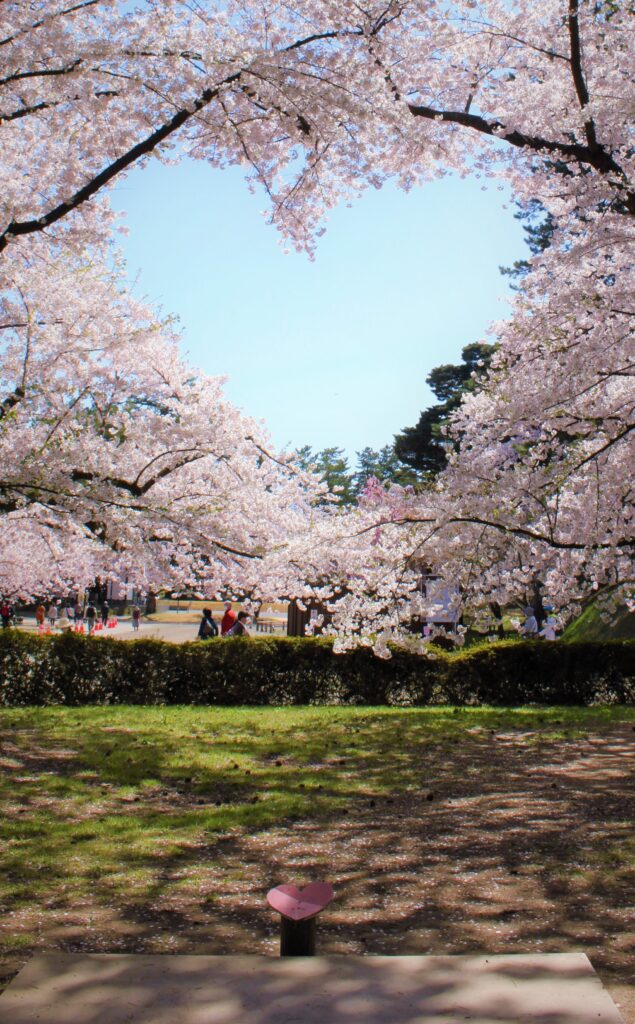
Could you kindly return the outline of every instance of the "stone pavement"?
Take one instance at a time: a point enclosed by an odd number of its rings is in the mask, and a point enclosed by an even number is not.
[[[34,957],[0,997],[0,1024],[346,1024],[514,1024],[624,1024],[584,953],[494,956],[337,956],[279,959],[257,956],[151,955],[42,955]]]

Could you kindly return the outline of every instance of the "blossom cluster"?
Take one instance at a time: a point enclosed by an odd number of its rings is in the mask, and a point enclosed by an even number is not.
[[[137,5],[121,0],[20,0],[0,8],[0,183],[0,496],[2,515],[0,589],[33,593],[46,581],[70,582],[112,572],[154,586],[239,587],[254,594],[292,596],[324,604],[341,643],[368,642],[386,656],[389,638],[415,645],[412,616],[423,615],[421,572],[445,577],[465,602],[511,601],[538,581],[554,600],[572,610],[597,590],[623,591],[633,586],[633,452],[635,140],[635,80],[632,5],[603,0],[544,0],[530,5],[504,0],[386,0],[359,5],[333,0],[291,0],[283,5],[253,0],[149,0]],[[404,189],[449,172],[508,180],[519,203],[539,200],[556,225],[551,246],[534,260],[509,319],[491,330],[499,351],[486,380],[465,400],[452,425],[459,449],[438,481],[417,491],[373,486],[350,512],[323,501],[319,482],[272,449],[261,429],[228,405],[220,381],[195,373],[179,358],[173,327],[128,294],[111,248],[115,220],[108,206],[108,188],[131,168],[152,158],[175,160],[186,154],[220,167],[239,163],[268,197],[270,215],[286,242],[311,251],[333,205],[394,177]]]

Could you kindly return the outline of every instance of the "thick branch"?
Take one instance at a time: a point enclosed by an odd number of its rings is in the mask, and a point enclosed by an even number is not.
[[[581,109],[585,110],[589,103],[589,94],[582,68],[582,53],[579,24],[579,9],[578,0],[569,0],[568,19],[568,25],[571,55],[570,63],[572,75],[576,92]],[[593,149],[599,148],[593,119],[588,119],[585,123],[585,132],[589,146]]]
[[[548,152],[584,164],[588,164],[604,174],[613,173],[623,177],[623,171],[610,154],[600,146],[596,150],[584,145],[550,140],[537,136],[531,136],[516,130],[507,132],[504,125],[499,121],[490,122],[481,116],[460,111],[441,111],[430,107],[408,103],[409,110],[415,116],[431,120],[457,124],[483,134],[501,139],[518,148],[527,149],[537,152]]]
[[[67,201],[59,204],[41,217],[21,222],[11,222],[0,236],[0,253],[6,248],[12,237],[38,232],[61,219],[87,201],[114,178],[153,150],[214,100],[224,86],[234,84],[243,77],[247,69],[242,69],[229,76],[216,86],[203,91],[190,108],[182,108],[167,122],[104,169],[81,188]],[[321,33],[316,33],[298,40],[282,49],[282,53],[291,52],[316,42],[337,38],[341,33],[335,30]],[[296,118],[299,129],[305,134],[310,133],[310,126],[300,114]],[[89,2],[69,9],[66,13],[102,0],[89,0]]]
[[[44,17],[23,29],[21,29],[12,35],[0,40],[0,46],[7,45],[26,33],[43,26],[48,22],[75,12],[103,3],[103,0],[81,0],[83,1],[67,8]]]
[[[517,148],[529,150],[541,154],[546,152],[582,165],[588,165],[604,175],[614,174],[619,180],[615,183],[622,193],[624,206],[630,215],[635,216],[635,192],[629,188],[624,171],[607,150],[598,143],[586,145],[562,142],[529,135],[519,131],[506,131],[505,126],[499,121],[490,122],[483,117],[464,111],[442,111],[431,107],[409,103],[408,107],[412,115],[430,120],[457,124],[482,134],[502,139]]]
[[[16,81],[33,78],[66,76],[78,68],[82,63],[82,58],[78,58],[69,65],[63,68],[45,69],[16,72],[0,80],[0,87]]]
[[[194,102],[191,107],[181,109],[171,118],[148,136],[106,167],[82,187],[69,199],[59,204],[41,217],[26,221],[11,222],[0,236],[0,253],[6,248],[12,237],[30,234],[41,231],[63,218],[91,198],[118,175],[149,154],[191,119],[195,117],[218,96],[222,88],[237,83],[245,74],[247,69],[242,69],[230,75],[214,87],[205,89]],[[340,34],[336,31],[317,33],[299,40],[284,48],[282,52],[290,52],[318,41],[336,38]]]
[[[0,112],[0,124],[5,123],[19,119],[49,108],[59,105],[60,101],[50,102],[43,101],[35,105],[27,107],[24,107],[11,113],[4,114]]]
[[[635,539],[623,538],[612,543],[586,543],[559,541],[554,538],[523,527],[510,525],[484,519],[477,516],[467,516],[465,517],[452,517],[448,522],[455,523],[463,523],[479,525],[504,533],[529,539],[535,542],[542,543],[557,550],[603,550],[618,547],[635,547]]]
[[[76,469],[72,470],[70,475],[73,482],[84,482],[89,483],[94,482],[108,484],[138,498],[143,496],[154,487],[156,483],[186,466],[207,456],[208,452],[191,449],[183,449],[182,451],[188,452],[188,456],[164,467],[142,484],[139,481],[140,476],[146,471],[149,465],[168,454],[176,453],[163,453],[155,458],[143,469],[139,473],[133,482],[120,477],[104,476],[102,477],[90,471]]]
[[[15,491],[23,494],[27,504],[37,503],[54,509],[57,514],[67,514],[68,510],[54,500],[61,498],[66,500],[70,497],[68,493],[41,485],[22,484],[18,482],[0,481],[0,493]],[[124,505],[116,501],[95,496],[92,500],[106,508],[110,507],[152,515],[171,525],[178,525],[168,514],[140,504]],[[262,556],[257,553],[234,548],[198,530],[194,533],[201,538],[201,547],[205,542],[225,553],[240,558],[252,560],[260,560]],[[106,524],[95,520],[86,520],[82,524],[102,541],[112,546],[108,540]],[[20,503],[13,500],[0,501],[0,512],[13,512],[24,506],[24,502]],[[45,494],[51,495],[51,502],[46,503]],[[84,474],[88,479],[91,474]]]
[[[161,143],[186,123],[217,97],[221,87],[236,82],[243,72],[236,72],[214,88],[204,90],[191,107],[179,111],[168,121],[101,171],[70,198],[39,218],[20,222],[11,222],[0,237],[0,252],[6,248],[11,238],[37,232],[60,220],[88,200],[113,179],[143,157],[149,154]]]
[[[490,520],[475,516],[454,516],[435,527],[430,536],[436,533],[446,525],[463,523],[482,526],[503,533],[546,545],[557,550],[567,550],[576,551],[593,550],[597,551],[618,548],[635,548],[635,540],[631,538],[622,538],[611,543],[589,543],[560,541],[550,536],[538,532],[525,527],[512,525]],[[383,520],[373,525],[389,526],[402,526],[415,525],[419,523],[428,524],[435,521],[430,518],[405,517],[401,519]]]

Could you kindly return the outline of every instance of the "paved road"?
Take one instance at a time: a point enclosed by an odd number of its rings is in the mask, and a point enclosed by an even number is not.
[[[159,639],[174,643],[182,643],[196,639],[199,626],[198,622],[170,623],[142,622],[138,631],[133,631],[131,620],[123,620],[113,629],[105,629],[99,632],[96,636],[106,636],[124,640],[130,640],[140,638],[150,638]],[[36,629],[34,620],[26,619],[21,628],[34,633]],[[282,635],[279,631],[277,635]]]
[[[99,635],[109,635],[118,639],[127,640],[142,638],[150,638],[159,639],[175,643],[182,643],[196,639],[199,626],[198,622],[170,623],[142,622],[138,631],[133,631],[131,621],[122,621],[113,629],[106,629]]]

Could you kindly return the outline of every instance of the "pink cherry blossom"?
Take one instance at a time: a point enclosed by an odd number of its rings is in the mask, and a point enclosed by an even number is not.
[[[630,5],[576,0],[545,0],[529,5],[496,0],[392,0],[360,6],[327,0],[293,0],[283,5],[241,0],[150,0],[134,9],[119,0],[18,0],[0,7],[0,175],[0,276],[2,528],[0,588],[35,593],[42,580],[72,581],[110,572],[155,585],[195,585],[211,593],[229,582],[256,595],[293,595],[328,606],[340,646],[365,641],[386,657],[388,638],[417,646],[408,624],[426,605],[419,591],[422,566],[453,583],[466,604],[513,601],[539,578],[554,602],[572,611],[598,589],[628,596],[633,586],[633,454],[635,134],[633,15]],[[461,446],[444,475],[417,493],[372,485],[351,512],[324,501],[318,484],[273,450],[263,432],[227,403],[220,381],[197,374],[179,358],[173,328],[126,292],[110,249],[117,224],[108,206],[108,188],[134,165],[187,154],[219,167],[240,163],[267,195],[271,219],[287,243],[312,251],[331,207],[393,177],[405,189],[450,172],[508,182],[520,203],[538,198],[555,219],[556,234],[519,291],[511,318],[491,329],[500,349],[485,383],[465,400],[452,426]]]

